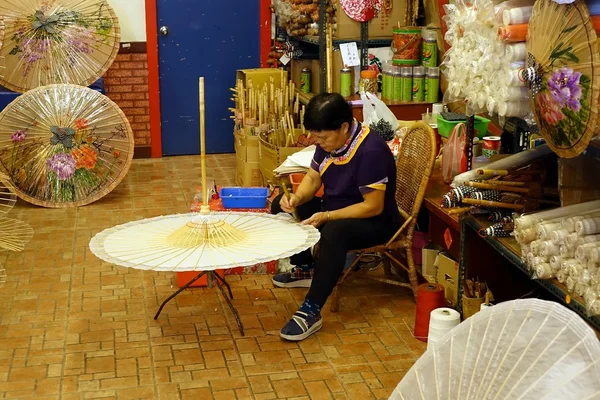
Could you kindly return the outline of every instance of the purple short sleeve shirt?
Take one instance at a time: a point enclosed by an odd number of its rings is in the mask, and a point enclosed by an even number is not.
[[[383,214],[397,222],[400,218],[395,200],[396,182],[396,170],[394,158],[387,144],[382,138],[375,134],[370,134],[369,128],[356,122],[352,126],[353,135],[342,148],[332,153],[327,153],[318,145],[310,167],[320,174],[324,189],[323,206],[325,210],[331,211],[343,208],[363,201],[363,194],[376,190],[385,191],[385,201]]]

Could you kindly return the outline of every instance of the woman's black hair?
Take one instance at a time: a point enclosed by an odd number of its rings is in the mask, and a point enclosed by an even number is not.
[[[307,130],[316,132],[334,130],[338,130],[345,121],[351,127],[353,122],[352,107],[339,93],[323,93],[315,96],[311,99],[306,107],[304,118],[304,125]]]

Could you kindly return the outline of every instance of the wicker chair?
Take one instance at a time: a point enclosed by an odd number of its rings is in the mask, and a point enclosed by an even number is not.
[[[339,288],[344,284],[363,254],[372,253],[381,253],[385,258],[387,276],[392,268],[400,267],[408,272],[410,283],[401,282],[396,280],[369,277],[375,280],[400,286],[411,288],[416,298],[418,279],[412,252],[413,235],[419,213],[437,155],[435,133],[429,125],[418,121],[409,130],[404,139],[397,160],[396,201],[404,223],[388,243],[379,246],[353,251],[359,255],[351,266],[346,271],[338,283],[332,294],[331,311],[336,312],[339,308]],[[406,250],[407,267],[391,253],[396,250]]]

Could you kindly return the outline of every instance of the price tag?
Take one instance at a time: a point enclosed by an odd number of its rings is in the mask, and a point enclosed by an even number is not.
[[[448,227],[445,231],[444,234],[444,239],[447,250],[448,248],[449,250],[453,242],[452,235]]]
[[[350,43],[340,44],[340,50],[342,58],[343,64],[348,67],[359,66],[360,64],[360,58],[356,42],[352,42]]]
[[[290,61],[291,60],[285,53],[279,60],[283,65],[287,65]]]

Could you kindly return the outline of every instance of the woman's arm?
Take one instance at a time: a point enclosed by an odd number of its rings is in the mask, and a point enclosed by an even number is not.
[[[313,199],[315,195],[320,188],[322,183],[319,173],[312,168],[309,168],[308,173],[304,177],[298,188],[295,193],[299,203],[296,205],[300,205],[309,201]]]
[[[364,219],[373,217],[381,214],[384,210],[385,190],[373,190],[373,191],[363,194],[363,202],[359,203],[337,210],[328,212],[328,216],[329,220],[346,219]]]

